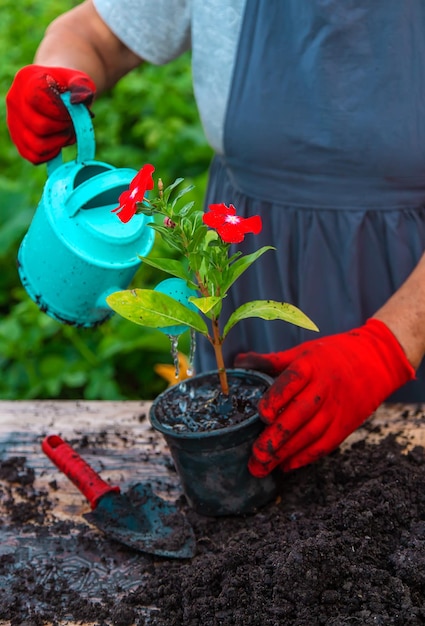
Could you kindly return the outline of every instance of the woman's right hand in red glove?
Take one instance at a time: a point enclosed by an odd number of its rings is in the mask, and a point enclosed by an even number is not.
[[[46,67],[38,65],[29,65],[24,67],[17,73],[6,97],[7,115],[7,123],[10,135],[21,156],[35,164],[46,162],[57,156],[63,147],[75,143],[74,128],[69,114],[59,95],[69,90],[72,104],[83,103],[90,107],[96,92],[96,87],[92,79],[86,74],[77,70],[59,67]]]
[[[334,450],[349,435],[367,419],[387,397],[402,385],[415,377],[415,372],[394,334],[382,320],[371,318],[361,327],[342,333],[309,341],[284,352],[261,354],[252,352],[238,355],[234,366],[254,369],[278,376],[259,402],[258,409],[266,427],[254,443],[249,468],[253,476],[264,477],[279,465],[285,472],[313,462]]]

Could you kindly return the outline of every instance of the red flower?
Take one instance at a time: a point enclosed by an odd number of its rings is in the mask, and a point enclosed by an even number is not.
[[[223,203],[209,205],[209,212],[204,214],[203,221],[206,225],[215,229],[223,241],[227,243],[239,243],[244,240],[245,234],[250,233],[257,234],[261,231],[262,223],[260,216],[253,216],[249,218],[243,218],[236,215],[236,210],[233,205],[227,206]]]
[[[137,203],[142,202],[147,190],[152,190],[154,186],[152,175],[155,169],[152,165],[146,163],[130,183],[129,189],[120,194],[119,199],[119,206],[111,211],[116,212],[118,217],[123,223],[127,223],[135,215],[137,208]]]

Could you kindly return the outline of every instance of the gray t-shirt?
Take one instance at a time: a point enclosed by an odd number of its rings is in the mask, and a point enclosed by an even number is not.
[[[188,50],[192,50],[192,64],[194,91],[201,119],[207,139],[214,150],[219,154],[223,154],[223,129],[241,23],[246,0],[134,0],[94,0],[96,10],[108,26],[126,46],[147,62],[160,65],[168,63]]]

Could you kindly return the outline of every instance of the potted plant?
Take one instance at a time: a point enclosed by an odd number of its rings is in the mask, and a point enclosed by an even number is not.
[[[151,226],[173,250],[178,252],[179,259],[141,257],[144,262],[172,276],[154,289],[130,289],[113,293],[107,299],[108,305],[121,316],[137,324],[160,329],[170,336],[175,355],[179,334],[189,328],[191,332],[203,334],[213,346],[218,370],[197,374],[165,390],[153,402],[149,417],[153,427],[163,434],[169,447],[186,496],[191,506],[199,513],[213,516],[253,512],[276,495],[279,483],[276,472],[265,478],[255,478],[249,472],[247,466],[252,444],[263,428],[257,410],[257,402],[273,380],[260,372],[228,369],[224,363],[222,348],[227,335],[239,321],[249,317],[259,317],[266,320],[278,319],[316,331],[316,325],[301,311],[291,304],[267,300],[247,302],[236,309],[224,323],[221,319],[222,303],[232,285],[260,256],[274,248],[266,245],[250,255],[231,254],[230,246],[241,242],[247,234],[258,234],[263,226],[258,215],[247,219],[237,216],[235,206],[222,204],[210,205],[207,212],[198,209],[193,202],[185,202],[184,198],[192,187],[177,190],[183,179],[178,179],[165,189],[158,179],[158,196],[147,199],[145,191],[154,189],[153,166],[145,165],[119,199],[119,206],[114,210],[123,222],[128,222],[137,211],[152,217]]]

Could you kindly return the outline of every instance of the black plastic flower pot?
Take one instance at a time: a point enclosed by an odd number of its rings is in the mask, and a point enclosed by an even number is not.
[[[236,407],[236,417],[229,418],[222,404],[216,411],[213,407],[219,395],[219,379],[216,371],[199,374],[162,392],[153,402],[150,412],[150,420],[153,427],[163,435],[168,445],[187,500],[195,511],[206,516],[236,515],[253,513],[277,496],[281,472],[277,470],[265,478],[260,479],[252,476],[247,467],[253,443],[264,427],[256,409],[257,401],[273,381],[271,377],[259,372],[244,370],[229,370],[228,375],[231,392],[229,398]],[[208,417],[212,409],[213,417]],[[202,406],[206,411],[202,415]]]

